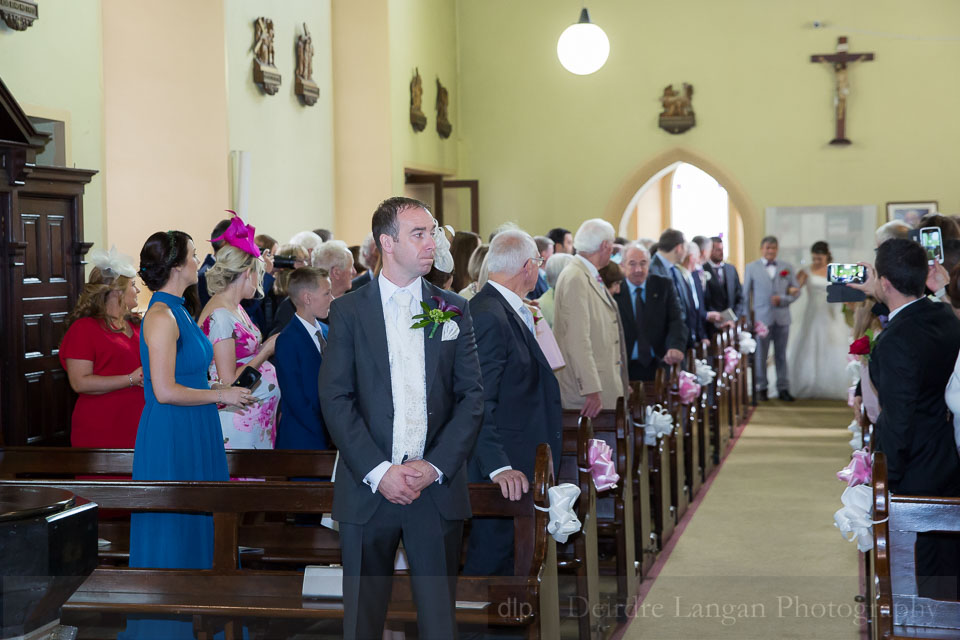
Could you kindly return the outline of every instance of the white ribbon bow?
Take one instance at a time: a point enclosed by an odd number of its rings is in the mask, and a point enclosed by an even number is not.
[[[101,249],[95,250],[89,253],[88,262],[98,268],[103,275],[114,278],[121,276],[131,278],[136,275],[136,270],[130,258],[118,252],[116,246],[112,245],[109,251],[105,251]]]
[[[672,416],[659,405],[646,407],[645,413],[644,434],[645,444],[649,446],[655,446],[658,438],[671,434],[674,429]]]
[[[739,343],[739,349],[742,354],[752,354],[756,351],[757,344],[751,333],[745,331],[741,333]]]
[[[547,526],[548,534],[549,532],[558,543],[565,543],[570,535],[577,533],[581,528],[581,523],[572,507],[580,494],[580,487],[570,483],[564,483],[548,488],[550,507],[546,508],[534,505],[535,509],[549,513],[550,521]]]
[[[716,373],[712,367],[710,367],[706,360],[695,359],[695,364],[696,374],[698,381],[701,386],[705,386],[711,384],[716,377]]]
[[[872,511],[873,493],[872,487],[864,484],[846,488],[840,498],[844,506],[834,514],[834,524],[840,531],[843,538],[848,541],[857,541],[858,549],[862,552],[867,552],[873,548],[873,540],[872,525],[877,524],[884,521],[873,521],[870,516]]]
[[[443,226],[438,225],[434,232],[434,238],[436,245],[434,257],[434,266],[440,271],[447,273],[451,273],[454,268],[454,261],[450,251],[451,243],[444,230],[448,231],[451,237],[455,235],[453,227],[449,225]]]
[[[863,434],[862,429],[855,419],[850,422],[847,428],[853,435],[849,443],[854,451],[864,448],[863,439]]]
[[[851,377],[852,385],[856,386],[859,382],[861,378],[861,366],[858,356],[848,356],[848,361],[845,368],[846,373]]]

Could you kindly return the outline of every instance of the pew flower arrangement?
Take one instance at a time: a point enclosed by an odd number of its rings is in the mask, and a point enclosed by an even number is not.
[[[741,354],[745,354],[747,355],[752,354],[756,351],[757,344],[751,333],[745,331],[741,333],[739,344],[739,350]]]
[[[685,405],[689,405],[701,394],[701,386],[697,381],[697,376],[687,371],[681,371],[679,375],[678,392],[680,402]]]
[[[736,348],[729,346],[724,349],[724,371],[726,375],[731,375],[735,372],[737,367],[739,364],[741,356],[740,352]]]
[[[872,524],[878,524],[871,519],[872,512],[873,492],[872,487],[868,484],[860,484],[853,486],[848,486],[844,491],[841,497],[841,502],[845,505],[834,514],[834,524],[840,531],[843,538],[849,542],[856,541],[859,551],[868,553],[873,547],[873,541]]]
[[[851,460],[845,468],[837,472],[837,476],[839,480],[847,482],[849,487],[872,483],[872,457],[870,453],[864,449],[858,449],[851,455]]]
[[[573,508],[575,502],[581,493],[578,486],[571,483],[565,483],[548,488],[548,496],[550,504],[549,509],[534,504],[535,509],[549,513],[550,520],[547,526],[547,530],[558,543],[566,543],[569,536],[580,531],[581,524]]]
[[[582,470],[591,474],[597,492],[605,491],[616,487],[620,477],[612,460],[612,449],[609,444],[602,440],[594,438],[590,440],[587,454],[588,458],[589,469]]]
[[[848,430],[852,433],[852,437],[849,443],[854,451],[864,448],[862,429],[855,419],[847,426]]]
[[[769,337],[769,328],[763,322],[759,320],[755,322],[754,329],[756,336],[762,339]]]
[[[706,360],[696,359],[695,364],[697,380],[700,385],[708,385],[712,383],[716,376],[716,373],[712,367],[710,367]]]
[[[645,410],[644,435],[645,444],[649,446],[655,446],[658,439],[673,432],[674,428],[672,416],[659,404],[654,406],[647,406]]]
[[[411,329],[425,328],[432,325],[428,339],[432,339],[437,329],[443,325],[442,340],[451,340],[456,338],[460,332],[456,322],[448,323],[455,317],[462,315],[462,311],[455,305],[449,304],[439,296],[432,296],[431,298],[438,306],[432,309],[425,301],[420,303],[424,312],[412,317],[416,322],[412,325]]]

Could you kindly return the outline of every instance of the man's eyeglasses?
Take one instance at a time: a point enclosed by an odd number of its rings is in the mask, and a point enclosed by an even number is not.
[[[537,256],[539,257],[534,257],[530,258],[530,259],[538,268],[543,266],[545,259],[541,257]]]

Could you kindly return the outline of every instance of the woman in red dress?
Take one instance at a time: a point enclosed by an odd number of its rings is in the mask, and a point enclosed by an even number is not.
[[[144,405],[143,378],[139,348],[140,329],[138,316],[131,311],[137,306],[138,288],[134,280],[135,270],[130,262],[111,248],[110,253],[99,251],[91,254],[89,261],[95,265],[75,307],[68,320],[68,327],[59,351],[60,361],[67,373],[71,387],[79,395],[72,417],[71,444],[76,447],[107,448],[134,448],[138,425]]]

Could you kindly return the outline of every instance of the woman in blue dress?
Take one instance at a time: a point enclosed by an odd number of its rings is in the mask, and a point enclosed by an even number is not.
[[[143,366],[145,403],[137,433],[133,471],[133,480],[208,481],[229,481],[217,404],[244,407],[255,400],[250,392],[244,388],[212,386],[207,381],[207,372],[213,355],[212,346],[184,306],[183,291],[196,282],[199,263],[192,238],[181,231],[154,232],[141,249],[139,274],[153,294],[141,327],[140,352]],[[212,567],[213,545],[213,524],[211,514],[141,513],[132,515],[129,567],[208,569]],[[144,619],[131,617],[121,639],[161,638],[165,640],[194,637],[192,623],[185,619]]]

